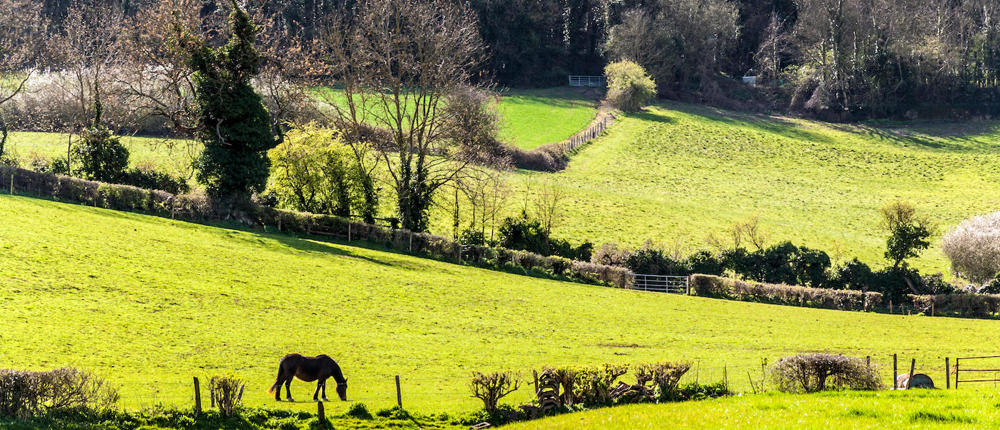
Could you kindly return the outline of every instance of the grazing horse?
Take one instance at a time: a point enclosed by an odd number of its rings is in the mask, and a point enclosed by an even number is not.
[[[313,400],[318,401],[318,396],[322,390],[322,401],[328,401],[325,391],[327,379],[332,376],[337,383],[336,391],[342,401],[347,401],[347,381],[336,361],[326,355],[321,355],[314,357],[306,357],[299,354],[290,354],[283,357],[280,361],[278,375],[276,381],[267,392],[275,394],[275,399],[281,402],[280,393],[282,383],[285,387],[288,401],[293,401],[290,391],[290,385],[294,377],[306,382],[318,381]]]

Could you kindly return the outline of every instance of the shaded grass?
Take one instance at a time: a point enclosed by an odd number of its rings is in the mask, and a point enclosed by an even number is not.
[[[642,405],[602,409],[560,416],[511,426],[511,430],[534,429],[578,429],[589,428],[614,429],[649,429],[672,428],[711,429],[746,428],[765,429],[817,429],[840,428],[867,429],[901,428],[995,428],[1000,425],[1000,416],[995,409],[996,393],[989,391],[949,391],[939,390],[930,392],[838,392],[804,395],[766,394],[693,402],[656,405]],[[947,402],[960,402],[963,409],[959,412],[949,411],[941,405]]]
[[[462,413],[482,406],[469,396],[466,385],[471,371],[516,370],[525,375],[544,366],[689,360],[695,365],[684,381],[718,382],[727,371],[734,389],[749,389],[745,373],[759,374],[762,361],[796,353],[824,350],[871,357],[890,380],[889,353],[917,359],[921,371],[940,379],[940,356],[977,355],[1000,348],[995,321],[841,312],[638,292],[530,278],[427,260],[366,248],[281,235],[208,226],[23,197],[0,195],[0,360],[4,367],[34,369],[74,366],[94,371],[120,386],[127,409],[161,404],[186,408],[192,404],[191,377],[233,373],[249,381],[244,399],[248,405],[315,411],[312,402],[276,404],[265,391],[274,381],[278,359],[286,353],[329,354],[339,361],[349,379],[349,400],[364,402],[374,411],[395,404],[394,374],[402,377],[404,407],[412,411]],[[311,399],[314,385],[295,381],[292,394],[300,401]],[[509,401],[525,402],[531,390],[521,389]],[[328,403],[330,413],[341,413],[350,403]]]

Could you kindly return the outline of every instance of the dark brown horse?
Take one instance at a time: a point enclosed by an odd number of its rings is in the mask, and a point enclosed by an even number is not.
[[[291,380],[296,377],[305,382],[317,381],[317,386],[313,401],[319,401],[318,396],[322,390],[322,401],[328,401],[325,391],[326,385],[326,380],[332,376],[337,383],[337,393],[342,401],[346,401],[347,381],[336,361],[326,355],[321,355],[314,357],[306,357],[299,354],[290,354],[283,357],[280,361],[278,375],[276,381],[267,392],[275,394],[275,400],[281,401],[280,397],[281,385],[284,383],[288,401],[293,401],[290,391]]]

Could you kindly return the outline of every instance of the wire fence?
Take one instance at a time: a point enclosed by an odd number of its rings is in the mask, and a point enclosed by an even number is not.
[[[400,396],[405,409],[424,413],[455,413],[472,411],[482,405],[471,396],[468,384],[470,373],[459,372],[450,377],[424,376],[417,372],[400,374]],[[202,404],[205,409],[211,407],[208,386],[210,374],[171,378],[151,378],[135,377],[114,381],[122,385],[122,401],[124,408],[141,409],[163,407],[188,408],[194,405],[194,393],[193,376],[197,376],[201,380]],[[762,357],[758,360],[731,362],[699,359],[691,360],[691,369],[681,380],[682,385],[690,383],[709,384],[725,384],[731,392],[753,393],[775,390],[767,370],[781,357]],[[332,402],[327,407],[332,414],[355,402],[365,403],[374,411],[395,406],[397,402],[395,375],[381,373],[356,377],[349,375],[348,402],[340,402],[331,383],[327,394]],[[264,406],[315,412],[316,405],[311,401],[317,384],[298,380],[292,382],[292,394],[296,401],[276,403],[267,390],[273,381],[259,378],[252,378],[247,381],[242,403],[247,406]],[[887,388],[893,387],[896,376],[908,373],[913,357],[901,354],[870,353],[865,355],[851,354],[863,358],[874,368]],[[916,362],[916,373],[928,375],[938,388],[956,388],[953,382],[956,361],[952,358],[920,356]],[[539,367],[534,369],[519,369],[520,389],[503,401],[513,404],[525,404],[533,400],[532,371],[542,371]],[[991,379],[988,383],[976,384],[963,382],[963,388],[1000,388],[1000,356],[994,362],[979,367],[993,370],[975,375],[977,379]],[[627,384],[636,383],[631,373],[618,379]],[[967,369],[976,369],[968,359]],[[283,386],[280,397],[285,400],[286,394]]]

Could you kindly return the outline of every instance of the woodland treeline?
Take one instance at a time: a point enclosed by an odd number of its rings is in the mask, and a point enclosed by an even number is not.
[[[630,57],[646,68],[657,82],[660,96],[743,107],[770,108],[838,120],[880,117],[981,115],[997,112],[1000,100],[1000,2],[992,0],[462,0],[477,17],[479,32],[488,54],[483,64],[485,76],[505,87],[538,87],[564,84],[567,74],[599,74],[609,61]],[[340,8],[352,9],[355,0],[250,0],[246,8],[276,19],[271,29],[305,41],[315,36],[330,14]],[[79,2],[104,0],[46,0],[42,12],[58,24]],[[199,15],[206,20],[215,15],[224,17],[228,10],[225,0],[202,0]],[[128,16],[153,7],[157,0],[106,0],[118,3]],[[757,75],[759,85],[753,91],[735,84],[743,75]]]

